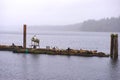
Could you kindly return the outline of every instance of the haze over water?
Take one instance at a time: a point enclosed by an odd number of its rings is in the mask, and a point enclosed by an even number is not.
[[[120,4],[119,6],[120,0],[0,0],[0,31],[19,31],[24,23],[30,26],[34,26],[39,25],[37,26],[50,25],[66,25],[79,23],[90,19],[94,19],[97,20],[105,18],[117,17],[120,16]]]
[[[0,51],[0,80],[89,80],[119,80],[120,78],[120,62],[118,58],[118,60],[116,61],[109,59],[111,58],[91,57],[69,56],[52,55],[40,54],[19,54],[6,51]],[[44,48],[49,45],[50,46],[57,46],[61,49],[65,49],[69,47],[70,47],[74,49],[81,49],[96,50],[106,52],[108,55],[109,53],[110,41],[110,33],[106,33],[88,32],[69,32],[71,33],[65,32],[61,32],[63,33],[46,33],[37,35],[37,36],[40,40],[40,47]],[[11,45],[14,41],[14,44],[18,45],[22,45],[22,34],[0,34],[1,39],[0,40],[0,44],[6,44]],[[33,35],[29,35],[28,33],[27,38],[27,44],[28,48],[31,42],[30,41],[30,40]],[[119,38],[119,43],[120,41],[120,36]],[[120,54],[119,52],[119,57],[120,59]]]
[[[31,43],[31,38],[35,35],[37,35],[37,38],[40,39],[40,47],[42,48],[46,48],[46,46],[50,46],[51,48],[55,46],[56,46],[60,49],[66,49],[69,47],[73,49],[79,49],[96,50],[100,52],[104,52],[107,54],[111,53],[110,52],[110,34],[113,33],[118,33],[119,37],[119,46],[120,44],[120,40],[119,25],[120,21],[118,17],[120,16],[120,0],[0,0],[0,45],[10,45],[13,43],[16,45],[21,45],[22,47],[23,41],[22,43],[23,37],[22,33],[23,31],[23,24],[27,24],[28,25],[27,30],[27,47],[30,47]],[[93,57],[68,56],[53,55],[37,54],[15,54],[11,52],[7,51],[0,51],[0,80],[120,80],[120,46],[119,48],[119,56],[118,60],[115,61],[109,58]],[[85,23],[88,19],[89,24],[89,20],[90,20],[90,24],[93,22],[97,23],[96,20],[102,20],[99,22],[103,23],[103,24],[90,25],[90,28],[88,23],[86,30],[93,29],[91,27],[97,28],[95,27],[99,26],[98,30],[101,29],[105,32],[80,32],[80,28],[81,24],[79,25],[77,24],[85,21]],[[103,25],[104,23],[106,24],[113,25],[111,26],[107,26]],[[114,32],[114,28],[116,26],[117,27],[119,28],[115,28],[118,32]],[[108,29],[113,30],[111,33]],[[112,17],[116,17],[118,19],[116,19]],[[109,32],[106,32],[107,29]],[[109,23],[105,23],[105,21],[107,22]],[[67,27],[63,27],[66,26],[67,24]],[[103,29],[105,28],[106,30]]]

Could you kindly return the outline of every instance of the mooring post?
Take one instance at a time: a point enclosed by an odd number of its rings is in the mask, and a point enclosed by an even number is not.
[[[111,34],[111,42],[110,55],[112,59],[117,59],[118,57],[118,34]]]
[[[23,27],[23,48],[26,48],[26,24],[24,24]]]
[[[114,37],[114,59],[117,59],[118,57],[118,34],[115,34]]]
[[[110,50],[110,55],[112,59],[113,56],[113,51],[114,39],[114,34],[111,34],[111,43],[110,47],[111,45]]]

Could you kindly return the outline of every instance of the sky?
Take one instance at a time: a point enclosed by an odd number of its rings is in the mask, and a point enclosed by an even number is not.
[[[96,20],[104,18],[116,17],[120,16],[120,0],[0,0],[0,23],[1,29],[12,28],[14,27],[10,27],[11,26],[20,26],[24,24],[31,25],[63,25],[79,23],[89,19],[94,19]],[[9,26],[9,27],[3,27],[5,26]]]

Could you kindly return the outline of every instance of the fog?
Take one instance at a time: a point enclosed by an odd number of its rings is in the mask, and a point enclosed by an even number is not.
[[[17,30],[21,29],[20,26],[21,28],[23,24],[27,24],[28,26],[39,25],[66,25],[78,23],[82,22],[86,20],[93,19],[98,20],[102,18],[107,18],[120,16],[120,0],[0,0],[0,31],[3,30],[7,31],[12,30]]]

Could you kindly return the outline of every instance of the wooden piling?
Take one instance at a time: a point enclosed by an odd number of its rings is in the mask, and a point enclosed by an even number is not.
[[[111,34],[111,44],[110,51],[110,55],[112,59],[117,59],[118,57],[118,34]]]
[[[27,27],[26,29],[26,24],[24,24],[23,27],[23,48],[26,48],[26,31]]]
[[[110,55],[112,59],[113,56],[113,48],[114,42],[113,44],[114,40],[114,34],[111,34],[111,43],[110,47],[111,45],[110,50]]]
[[[115,34],[114,37],[114,59],[117,59],[118,57],[118,34]]]

